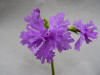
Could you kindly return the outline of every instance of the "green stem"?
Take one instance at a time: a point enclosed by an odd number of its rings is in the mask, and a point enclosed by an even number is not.
[[[53,60],[51,63],[51,67],[52,75],[55,75],[54,64]]]

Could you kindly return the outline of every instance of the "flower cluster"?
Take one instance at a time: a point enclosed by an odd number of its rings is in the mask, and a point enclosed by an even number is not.
[[[46,60],[48,64],[49,63],[54,60],[53,59],[53,58],[55,55],[54,49],[55,51],[56,49],[60,52],[62,52],[64,50],[69,50],[73,48],[69,44],[74,42],[74,40],[71,36],[71,31],[79,34],[80,36],[80,37],[76,43],[75,44],[75,48],[76,50],[80,50],[80,46],[82,45],[83,41],[86,41],[87,45],[90,41],[91,43],[91,41],[90,37],[91,38],[95,39],[97,36],[97,32],[95,32],[93,31],[97,29],[94,25],[92,21],[91,21],[87,24],[83,24],[81,20],[77,21],[74,22],[73,26],[69,28],[70,22],[68,20],[64,20],[64,18],[65,14],[63,13],[59,13],[55,16],[51,16],[48,21],[46,18],[42,18],[40,14],[40,10],[39,8],[35,8],[29,15],[25,16],[24,20],[27,22],[26,29],[26,30],[21,32],[20,38],[22,39],[21,42],[23,45],[27,45],[28,47],[31,51],[37,58],[38,59],[40,59],[42,64],[43,64]]]

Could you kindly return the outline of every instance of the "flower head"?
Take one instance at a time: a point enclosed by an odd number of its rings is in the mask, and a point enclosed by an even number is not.
[[[59,13],[55,16],[53,16],[49,18],[49,24],[50,26],[49,31],[51,31],[55,32],[56,38],[55,43],[56,41],[56,47],[60,53],[61,52],[63,51],[61,50],[67,50],[71,49],[70,43],[74,42],[74,40],[75,39],[71,38],[71,35],[70,37],[71,33],[67,31],[68,27],[68,25],[71,23],[67,20],[64,20],[64,18],[65,14],[63,13]]]
[[[84,41],[88,44],[91,42],[93,41],[90,39],[96,39],[97,37],[97,32],[94,31],[98,29],[97,28],[94,24],[93,21],[89,21],[89,23],[85,24],[82,23],[82,20],[78,20],[80,21],[75,21],[73,25],[74,26],[79,30],[80,37],[75,44],[75,49],[80,50],[80,47]]]
[[[59,52],[63,51],[61,50],[66,50],[71,49],[71,46],[69,44],[74,41],[71,37],[70,34],[71,33],[67,31],[69,23],[69,21],[67,20],[64,21],[64,14],[62,13],[60,13],[55,16],[53,16],[49,18],[49,22],[46,21],[48,20],[44,19],[44,21],[40,15],[40,11],[39,8],[35,8],[31,13],[31,16],[27,15],[25,18],[25,20],[28,24],[26,26],[26,31],[21,32],[20,38],[22,39],[21,42],[24,45],[28,45],[28,47],[31,51],[37,58],[38,59],[40,59],[42,64],[43,63],[45,62],[45,59],[49,64],[52,60],[53,62],[53,56],[54,58],[55,54],[54,50],[57,49],[58,49]],[[49,26],[47,26],[47,29],[44,24],[48,24],[49,23]]]

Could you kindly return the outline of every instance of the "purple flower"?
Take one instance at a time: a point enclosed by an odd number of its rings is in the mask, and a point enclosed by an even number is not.
[[[49,18],[49,29],[45,28],[44,25],[44,21],[40,15],[40,10],[37,8],[36,7],[33,11],[32,13],[31,11],[31,16],[27,16],[25,17],[25,21],[28,23],[26,27],[26,31],[21,32],[20,38],[22,39],[21,42],[23,45],[27,45],[28,47],[31,51],[37,58],[38,59],[40,59],[42,64],[43,63],[45,62],[45,59],[49,64],[52,60],[53,62],[53,56],[54,58],[55,54],[54,50],[57,49],[58,49],[59,53],[60,52],[63,50],[67,50],[71,49],[71,46],[69,44],[74,41],[71,37],[70,34],[71,33],[67,31],[69,23],[69,21],[67,20],[64,21],[64,14],[62,13],[60,13],[55,16]]]
[[[49,18],[49,24],[50,26],[49,31],[51,31],[55,32],[56,38],[55,43],[56,41],[56,47],[60,53],[61,52],[63,51],[61,50],[67,50],[71,49],[70,43],[74,42],[74,40],[75,39],[71,38],[71,35],[70,37],[71,33],[67,31],[68,27],[69,23],[70,24],[68,20],[64,20],[64,18],[65,14],[61,13],[59,13],[55,16],[53,16]]]
[[[52,62],[53,60],[53,58],[55,54],[53,51],[55,49],[53,41],[55,40],[55,35],[51,32],[50,32],[45,28],[44,27],[44,22],[42,18],[40,17],[42,16],[38,17],[40,13],[40,10],[38,10],[39,12],[36,11],[37,9],[38,8],[34,9],[31,15],[32,16],[29,16],[25,17],[25,21],[28,22],[27,26],[26,27],[26,31],[23,31],[20,36],[22,40],[21,41],[21,42],[24,46],[25,44],[29,46],[28,47],[31,51],[37,58],[41,60],[41,64],[42,62],[43,64],[46,59],[49,64],[51,60]]]
[[[94,24],[93,21],[89,21],[89,23],[85,24],[84,25],[80,19],[79,21],[75,21],[73,25],[74,26],[79,30],[80,37],[75,44],[75,48],[76,50],[80,50],[80,47],[84,41],[88,44],[91,42],[93,41],[90,39],[96,39],[97,37],[97,32],[94,31],[98,29],[97,28]]]

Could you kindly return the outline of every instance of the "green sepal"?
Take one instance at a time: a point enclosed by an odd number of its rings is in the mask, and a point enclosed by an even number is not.
[[[49,29],[49,23],[47,19],[45,17],[44,20],[44,27],[48,29]]]
[[[73,33],[79,34],[77,33],[81,31],[75,27],[71,26],[72,27],[69,27],[68,31],[75,32]]]

